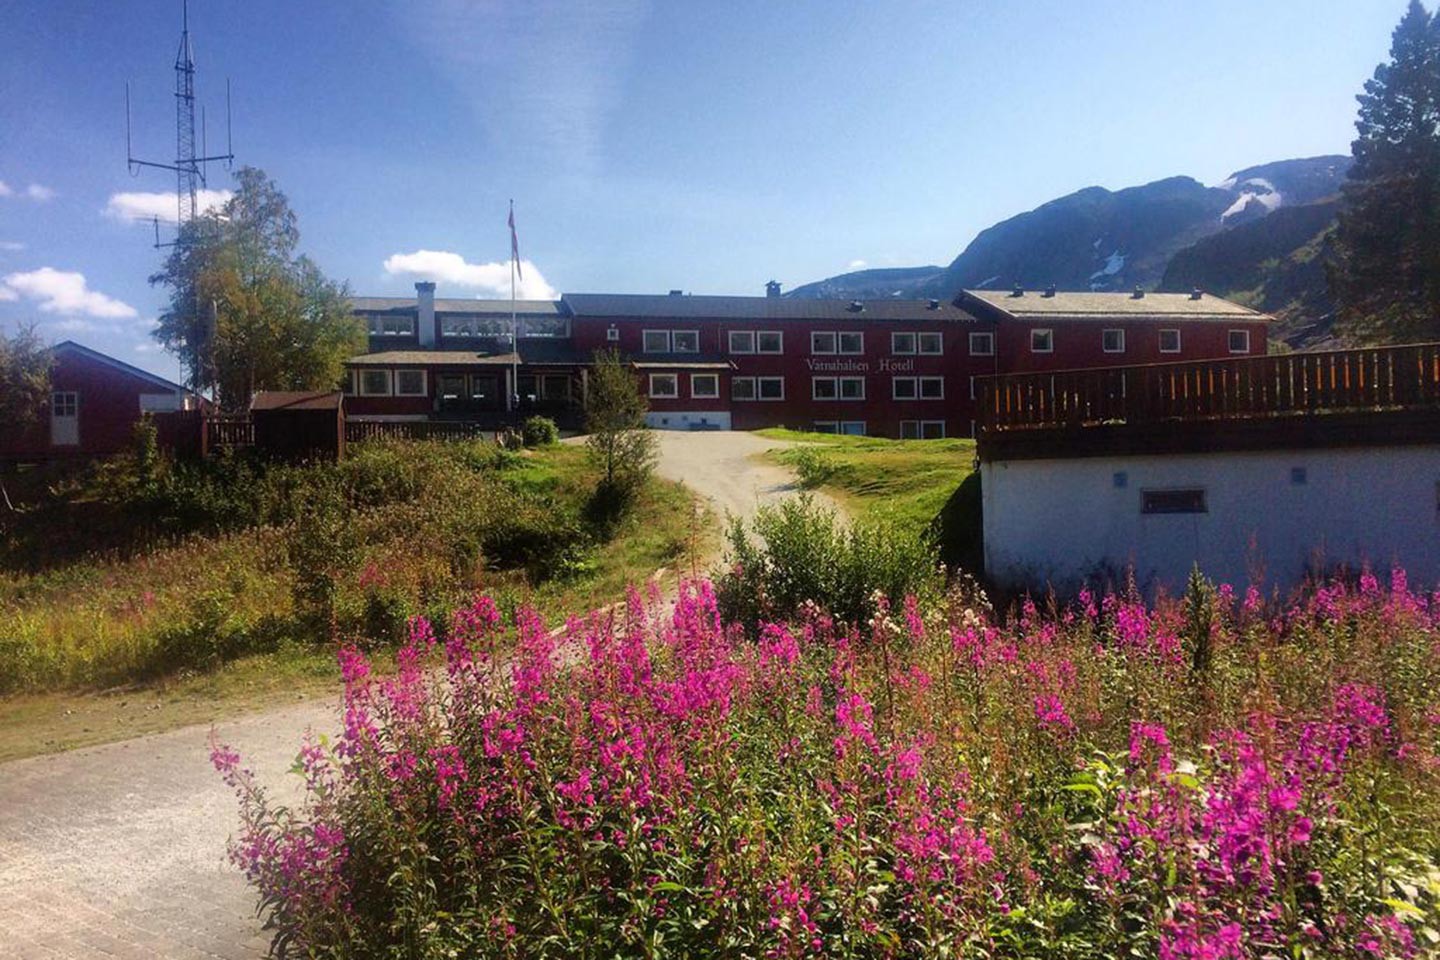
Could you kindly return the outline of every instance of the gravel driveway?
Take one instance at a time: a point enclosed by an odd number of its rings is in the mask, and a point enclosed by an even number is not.
[[[268,942],[255,918],[253,894],[225,858],[226,841],[238,825],[235,799],[208,764],[208,727],[192,727],[124,742],[0,764],[0,958],[248,958],[262,955]],[[742,433],[661,433],[658,472],[712,499],[718,513],[752,517],[757,507],[793,493],[793,480],[788,471],[755,461],[754,455],[785,444]],[[295,797],[299,778],[286,775],[306,728],[328,733],[338,725],[335,702],[313,702],[240,717],[218,726],[219,738],[237,748],[272,794]]]

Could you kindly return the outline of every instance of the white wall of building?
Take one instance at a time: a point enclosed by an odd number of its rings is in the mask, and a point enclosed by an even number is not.
[[[710,429],[731,430],[731,416],[729,411],[651,411],[646,414],[646,424],[653,429],[686,430],[706,428]]]
[[[1290,587],[1303,577],[1307,564],[1368,563],[1379,572],[1396,563],[1405,567],[1415,588],[1440,585],[1440,446],[1424,446],[1001,461],[982,464],[983,518],[987,573],[1001,582],[1068,584],[1105,567],[1119,571],[1132,566],[1138,582],[1149,589],[1162,584],[1173,593],[1182,586],[1194,562],[1213,580],[1244,586],[1258,570],[1267,586]],[[1141,507],[1144,490],[1204,488],[1207,513],[1143,514]]]

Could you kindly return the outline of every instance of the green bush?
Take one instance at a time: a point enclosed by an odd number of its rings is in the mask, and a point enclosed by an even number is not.
[[[522,437],[524,446],[533,448],[547,446],[558,442],[560,436],[558,427],[552,418],[540,416],[531,416],[524,423],[522,429]]]
[[[759,509],[753,525],[754,540],[739,519],[732,519],[727,537],[729,545],[726,568],[716,587],[723,616],[752,627],[765,620],[795,615],[807,602],[814,602],[845,623],[860,624],[876,613],[876,597],[884,596],[893,607],[909,594],[929,598],[942,588],[936,551],[928,541],[912,539],[896,532],[893,525],[877,521],[858,522],[847,526],[807,494]]]
[[[795,468],[800,481],[800,486],[805,489],[812,489],[820,487],[833,478],[839,471],[839,466],[829,457],[810,446],[803,445],[796,448],[788,459]]]

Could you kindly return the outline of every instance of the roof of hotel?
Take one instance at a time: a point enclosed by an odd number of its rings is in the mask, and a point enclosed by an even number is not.
[[[423,366],[430,365],[481,366],[510,365],[522,360],[513,353],[488,354],[459,350],[397,350],[379,352],[355,356],[346,361],[347,365],[368,366]]]
[[[966,290],[960,294],[961,301],[981,312],[994,312],[1011,319],[1065,319],[1080,320],[1157,319],[1239,321],[1263,322],[1270,320],[1269,316],[1228,300],[1203,293],[1197,300],[1187,293],[1146,293],[1142,296],[1122,292],[1025,291],[1020,297],[1008,291]]]
[[[475,314],[509,316],[512,310],[512,300],[452,298],[436,298],[435,303],[436,314]],[[359,313],[414,312],[417,308],[417,298],[409,297],[350,297],[352,311]],[[566,315],[566,311],[560,301],[546,300],[518,300],[513,303],[516,314],[529,316],[542,315],[549,316]]]
[[[883,299],[879,300],[793,299],[775,297],[609,294],[565,294],[562,299],[576,316],[622,319],[690,319],[829,320],[902,321],[935,320],[974,322],[975,316],[949,301]]]

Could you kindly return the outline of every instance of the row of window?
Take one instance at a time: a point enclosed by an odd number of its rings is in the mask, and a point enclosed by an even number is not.
[[[699,330],[646,329],[642,331],[642,348],[644,353],[699,353]],[[818,355],[863,355],[865,351],[865,333],[856,331],[811,331],[810,336],[810,353]],[[728,332],[728,351],[732,354],[782,354],[784,350],[784,331],[763,331],[733,330]],[[943,355],[943,336],[938,332],[891,332],[891,353],[898,355]],[[618,331],[611,327],[610,333],[616,333],[609,339],[618,339]],[[972,334],[972,352],[975,342]]]
[[[439,318],[441,335],[448,337],[510,337],[511,321],[508,317],[445,316]],[[520,338],[564,338],[570,336],[569,319],[562,317],[527,317],[518,319]],[[401,314],[374,314],[366,316],[369,335],[378,337],[413,336],[415,332],[415,318]]]
[[[1101,337],[1102,351],[1108,354],[1121,354],[1126,352],[1126,330],[1117,328],[1102,329]],[[1181,331],[1177,328],[1163,328],[1158,331],[1159,337],[1159,352],[1163,354],[1177,354],[1181,352]],[[1054,331],[1050,329],[1032,329],[1030,341],[1031,352],[1047,354],[1054,352]],[[1230,354],[1248,354],[1250,350],[1250,331],[1242,329],[1227,331],[1227,344]],[[971,353],[977,355],[993,355],[993,338],[991,334],[977,334],[971,333]],[[983,354],[976,350],[976,337],[985,338]]]
[[[356,390],[360,396],[426,396],[428,392],[425,371],[416,369],[404,370],[372,369],[361,369],[356,374]]]
[[[823,401],[864,401],[866,397],[866,378],[861,376],[811,377],[812,399]],[[891,378],[893,400],[944,400],[944,378],[939,376],[896,376]],[[785,400],[784,377],[734,377],[731,381],[731,399],[736,400]],[[680,397],[679,375],[671,373],[649,374],[648,396],[658,399],[675,399]],[[691,374],[690,379],[690,398],[719,398],[719,379],[717,374]]]
[[[944,420],[902,420],[900,424],[901,439],[944,439],[946,435]],[[836,434],[866,436],[866,421],[842,421],[813,421],[812,428],[815,433]]]

